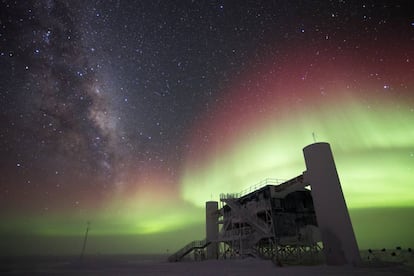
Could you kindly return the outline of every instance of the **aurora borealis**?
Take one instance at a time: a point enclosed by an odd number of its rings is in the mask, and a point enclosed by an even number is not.
[[[302,148],[316,140],[330,142],[360,247],[414,246],[411,230],[414,226],[414,16],[410,12],[408,1],[266,1],[140,1],[51,1],[1,2],[0,59],[0,254],[79,254],[87,220],[92,224],[87,253],[166,253],[204,235],[204,205],[207,200],[218,200],[221,192],[238,192],[266,178],[290,179],[305,171]]]
[[[318,71],[309,78],[318,79],[316,83],[287,83],[275,77],[271,78],[262,72],[261,78],[270,81],[248,80],[252,85],[242,84],[229,93],[237,93],[239,98],[232,94],[233,108],[225,106],[224,110],[217,110],[217,121],[202,128],[212,128],[211,132],[225,133],[203,154],[206,160],[201,165],[200,175],[197,174],[197,168],[189,164],[189,185],[183,190],[188,192],[188,201],[197,193],[205,196],[201,202],[208,200],[208,192],[190,184],[201,178],[208,190],[216,183],[218,189],[237,190],[240,186],[247,187],[262,175],[270,175],[280,171],[278,178],[288,179],[305,171],[300,145],[306,145],[313,142],[313,133],[318,139],[329,140],[342,160],[338,161],[339,171],[349,171],[342,175],[344,183],[364,183],[364,186],[349,185],[353,195],[348,197],[348,201],[354,208],[392,206],[396,207],[411,206],[413,201],[413,194],[401,194],[407,187],[407,182],[396,180],[400,177],[408,179],[413,176],[411,164],[413,155],[412,148],[414,110],[410,104],[396,102],[387,90],[399,84],[375,85],[366,80],[354,86],[346,85],[347,80],[361,76],[361,72],[351,72],[350,68],[339,69],[323,70],[322,77]],[[257,83],[264,86],[264,93],[270,93],[269,99],[255,99],[256,95],[249,93]],[[382,196],[378,198],[366,200],[380,187]],[[405,83],[411,82],[409,74],[405,76],[400,74],[401,81]],[[300,76],[302,68],[297,71],[290,69],[289,74]],[[330,67],[314,61],[313,66],[319,68]],[[283,96],[287,92],[294,95],[294,99]],[[397,88],[400,92],[405,91],[406,87]],[[196,137],[193,141],[201,141],[202,137]],[[334,64],[344,64],[336,59]],[[388,183],[395,183],[387,189]],[[247,123],[239,124],[239,119]],[[195,158],[189,158],[193,164]],[[412,101],[413,97],[405,96]],[[359,91],[365,91],[362,96]],[[397,163],[403,166],[393,166]]]

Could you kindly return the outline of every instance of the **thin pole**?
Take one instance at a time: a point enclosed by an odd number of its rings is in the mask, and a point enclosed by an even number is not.
[[[316,136],[314,132],[312,132],[313,139],[316,144]]]
[[[88,236],[88,234],[90,227],[90,221],[88,221],[87,224],[85,235],[83,243],[82,252],[81,250],[80,260],[83,260],[84,255],[86,247],[87,240]]]

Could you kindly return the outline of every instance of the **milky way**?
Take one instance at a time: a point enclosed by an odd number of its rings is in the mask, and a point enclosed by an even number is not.
[[[269,1],[262,3],[251,1],[138,1],[49,1],[0,2],[0,218],[1,251],[5,254],[42,253],[78,253],[86,221],[92,221],[90,253],[151,253],[174,249],[193,239],[204,238],[203,209],[205,200],[218,199],[220,192],[237,192],[268,177],[285,179],[302,174],[304,167],[301,149],[315,140],[331,142],[359,243],[367,247],[414,243],[406,229],[413,226],[414,191],[411,184],[414,176],[414,17],[405,1],[331,1],[312,3],[300,1]],[[384,214],[394,219],[393,227],[374,237],[368,233],[386,221]],[[40,244],[50,244],[38,251]],[[372,225],[367,224],[368,217],[374,221]]]

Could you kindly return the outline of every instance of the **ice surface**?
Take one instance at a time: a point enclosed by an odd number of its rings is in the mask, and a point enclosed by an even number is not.
[[[360,267],[315,265],[316,266],[276,266],[273,262],[264,260],[252,259],[210,260],[197,262],[191,261],[186,261],[175,263],[168,263],[164,257],[120,256],[86,256],[82,263],[74,257],[34,257],[14,259],[6,258],[2,258],[0,264],[0,275],[131,275],[156,276],[160,275],[201,276],[213,275],[215,276],[224,275],[228,276],[261,275],[344,275],[344,276],[361,275],[385,276],[392,275],[414,275],[413,267],[408,266],[397,263],[375,262],[369,262]]]

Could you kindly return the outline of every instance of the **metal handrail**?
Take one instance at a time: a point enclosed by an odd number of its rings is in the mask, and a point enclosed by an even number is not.
[[[224,193],[220,194],[220,199],[239,198],[263,187],[269,185],[278,185],[283,183],[287,180],[281,179],[271,178],[267,178],[245,189],[238,193]]]
[[[179,260],[189,252],[193,249],[198,248],[202,248],[206,246],[209,242],[205,239],[203,240],[196,240],[189,243],[182,248],[177,251],[168,258],[169,261],[177,261]]]

